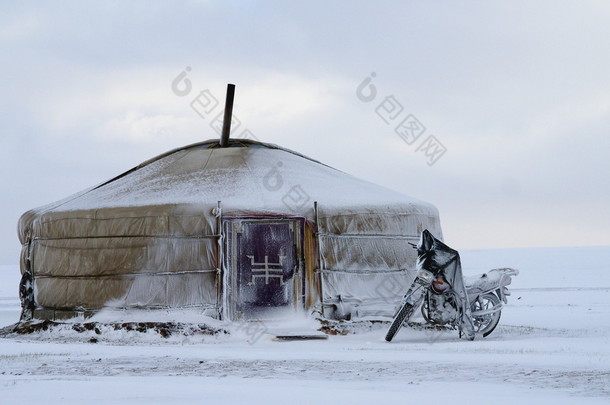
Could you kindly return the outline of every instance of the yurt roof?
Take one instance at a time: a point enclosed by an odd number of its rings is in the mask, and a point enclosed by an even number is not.
[[[275,145],[248,140],[232,139],[227,147],[219,147],[218,140],[211,140],[182,147],[157,156],[110,180],[57,202],[29,211],[20,220],[20,237],[26,240],[33,221],[42,215],[47,223],[55,214],[62,213],[62,219],[71,212],[80,213],[91,211],[99,212],[119,207],[126,208],[176,206],[199,208],[215,206],[219,200],[222,204],[223,212],[251,212],[311,216],[314,201],[318,201],[326,214],[351,215],[363,213],[413,214],[438,218],[438,212],[433,205],[347,174],[295,152]]]
[[[175,204],[195,204],[223,202],[223,206],[234,209],[254,209],[259,208],[283,211],[288,209],[281,199],[293,187],[299,187],[312,202],[316,200],[328,207],[406,204],[411,206],[416,211],[427,210],[432,205],[347,174],[293,151],[275,145],[248,140],[232,140],[229,147],[220,148],[216,139],[175,149],[151,159],[108,181],[64,200],[52,209],[65,211],[127,206]]]

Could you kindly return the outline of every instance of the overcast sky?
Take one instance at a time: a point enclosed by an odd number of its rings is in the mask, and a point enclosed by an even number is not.
[[[20,246],[16,234],[17,218],[27,210],[59,199],[110,178],[166,150],[218,136],[209,125],[212,117],[200,117],[189,105],[204,89],[222,101],[228,81],[237,85],[234,115],[242,122],[235,135],[247,128],[260,140],[285,146],[349,173],[435,204],[439,209],[446,242],[457,248],[610,245],[610,137],[610,3],[603,1],[412,2],[402,1],[216,2],[208,1],[172,2],[0,2],[0,109],[2,209],[0,213],[0,263],[17,264]],[[171,89],[173,80],[184,71],[192,87],[179,94]],[[411,125],[404,141],[395,131],[402,123],[425,127],[425,132]]]

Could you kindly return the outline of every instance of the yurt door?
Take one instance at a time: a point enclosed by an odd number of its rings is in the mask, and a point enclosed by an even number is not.
[[[303,300],[303,281],[301,265],[301,221],[293,219],[280,220],[276,219],[234,219],[225,221],[224,231],[227,242],[224,296],[228,319],[271,319],[279,317],[288,310],[301,307]]]

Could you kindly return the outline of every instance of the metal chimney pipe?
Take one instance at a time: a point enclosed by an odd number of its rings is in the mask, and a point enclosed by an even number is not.
[[[233,84],[228,84],[227,87],[225,106],[224,112],[223,125],[221,137],[220,142],[220,147],[227,147],[230,135],[232,117],[233,103],[234,103],[235,85]]]

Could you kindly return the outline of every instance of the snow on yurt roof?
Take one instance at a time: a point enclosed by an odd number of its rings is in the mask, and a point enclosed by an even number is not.
[[[175,149],[149,160],[106,182],[57,202],[25,212],[19,220],[19,236],[22,244],[34,237],[49,238],[151,232],[159,226],[143,220],[146,226],[137,218],[172,217],[188,215],[206,219],[208,233],[215,225],[212,209],[221,201],[223,215],[294,215],[312,219],[314,200],[320,205],[320,221],[333,221],[324,226],[337,232],[367,232],[402,233],[417,221],[440,232],[437,209],[433,205],[352,176],[297,153],[275,145],[247,140],[230,140],[228,147],[220,147],[216,139]]]
[[[423,214],[436,214],[436,209],[427,203],[352,176],[297,153],[274,145],[247,140],[232,140],[229,147],[219,148],[218,141],[214,140],[191,145],[171,151],[149,160],[109,181],[57,204],[53,210],[67,211],[145,205],[186,204],[198,205],[220,201],[225,209],[286,212],[291,210],[291,204],[282,198],[296,188],[302,197],[322,204],[326,207],[342,208],[384,205],[388,207],[398,204],[405,210],[405,205],[415,212]]]

